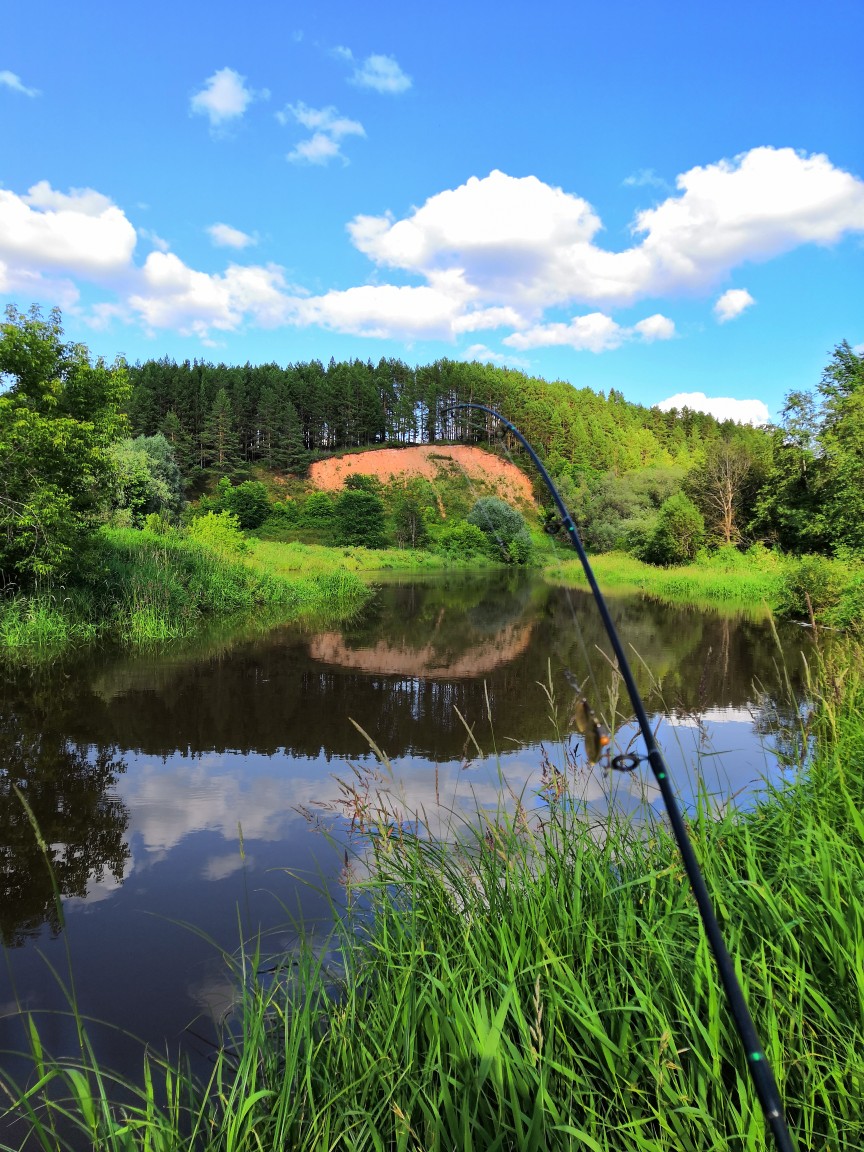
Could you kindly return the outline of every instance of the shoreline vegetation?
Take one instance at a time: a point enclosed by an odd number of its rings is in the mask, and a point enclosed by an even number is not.
[[[549,690],[550,739],[539,798],[518,797],[436,834],[442,815],[399,812],[386,790],[388,763],[370,740],[380,763],[347,783],[339,817],[356,828],[332,938],[303,940],[292,954],[274,958],[260,939],[229,958],[240,998],[206,1083],[148,1051],[142,1085],[121,1083],[96,1061],[80,1019],[81,1057],[55,1062],[43,1050],[36,1021],[29,1025],[35,1074],[26,1090],[7,1081],[8,1119],[18,1117],[38,1146],[126,1150],[380,1149],[587,1150],[591,1152],[700,1152],[720,1148],[767,1152],[771,1147],[673,841],[662,819],[637,826],[611,814],[598,820],[580,803],[581,764],[555,736],[557,708]],[[864,882],[860,866],[864,837],[864,778],[854,768],[864,757],[864,652],[848,641],[813,659],[807,710],[796,710],[801,761],[785,786],[767,790],[753,810],[717,812],[707,801],[689,815],[689,829],[800,1148],[852,1149],[864,1141],[860,1102],[864,1089]]]
[[[241,622],[262,614],[275,624],[304,616],[338,619],[357,611],[373,592],[376,577],[488,569],[503,566],[480,552],[465,557],[421,549],[348,547],[246,537],[231,521],[211,515],[211,523],[188,534],[160,524],[157,530],[102,527],[91,541],[82,578],[68,588],[7,596],[0,600],[0,648],[21,661],[103,640],[133,646],[179,641],[220,620]],[[660,568],[619,552],[590,556],[600,587],[609,594],[634,594],[711,610],[727,610],[788,616],[819,627],[854,630],[864,618],[864,564],[822,557],[783,557],[758,546],[743,554],[730,547],[686,565]],[[550,582],[577,587],[587,584],[578,558],[535,533],[533,566]]]

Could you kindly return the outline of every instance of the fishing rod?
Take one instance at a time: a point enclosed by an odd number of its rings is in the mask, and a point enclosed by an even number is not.
[[[616,658],[645,744],[647,756],[641,757],[631,753],[611,758],[611,766],[620,771],[632,771],[644,760],[648,761],[655,777],[714,958],[727,1000],[746,1058],[746,1063],[764,1115],[780,1152],[795,1152],[773,1071],[766,1056],[727,948],[679,806],[674,794],[665,761],[656,741],[626,654],[591,566],[575,524],[555,485],[534,449],[517,427],[491,407],[473,402],[452,405],[451,411],[470,409],[482,411],[498,420],[525,448],[549,491],[561,515],[561,524],[580,560]]]

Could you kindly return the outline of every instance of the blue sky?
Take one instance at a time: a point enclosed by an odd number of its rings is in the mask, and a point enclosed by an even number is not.
[[[503,363],[650,404],[691,393],[730,400],[717,411],[754,419],[778,415],[786,391],[814,387],[835,343],[864,344],[864,92],[860,63],[864,10],[860,0],[702,4],[682,0],[507,3],[249,3],[241,9],[217,0],[129,5],[48,3],[4,7],[0,45],[0,303],[61,305],[67,334],[103,356],[199,358],[232,362],[398,356],[413,364],[445,356]]]

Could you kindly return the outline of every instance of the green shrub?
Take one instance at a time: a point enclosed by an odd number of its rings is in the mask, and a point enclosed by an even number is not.
[[[256,481],[246,481],[238,485],[234,486],[224,477],[219,483],[219,498],[221,509],[229,512],[237,517],[241,529],[253,529],[258,527],[267,519],[271,507],[266,487],[263,483]]]
[[[348,489],[341,493],[336,502],[337,526],[337,537],[340,544],[382,549],[386,544],[384,505],[380,498],[372,492],[362,489]]]
[[[693,502],[683,493],[676,493],[665,500],[661,506],[654,531],[647,548],[645,558],[648,562],[659,565],[683,564],[694,559],[705,537],[705,528],[703,516]]]
[[[489,546],[487,537],[477,526],[466,521],[444,523],[436,533],[436,544],[437,550],[452,557],[465,560],[489,555]]]
[[[532,554],[532,542],[524,519],[519,511],[497,497],[484,497],[477,501],[467,517],[467,523],[478,527],[486,536],[492,555],[497,549],[497,557],[509,563],[526,563]]]
[[[316,491],[309,494],[300,504],[297,516],[297,524],[302,527],[329,527],[333,525],[336,519],[336,510],[334,501],[328,492]]]
[[[209,512],[192,521],[187,530],[189,538],[223,555],[238,555],[248,551],[250,547],[243,537],[237,517],[228,512]]]

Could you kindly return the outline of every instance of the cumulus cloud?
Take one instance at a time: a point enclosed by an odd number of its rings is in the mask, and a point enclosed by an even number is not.
[[[8,70],[2,70],[0,73],[0,86],[8,88],[18,93],[31,98],[37,97],[41,93],[36,89],[27,87],[23,83],[18,75]]]
[[[639,338],[645,342],[669,339],[675,335],[675,326],[671,320],[659,314],[647,318],[630,327],[621,326],[605,313],[596,312],[574,318],[568,323],[550,323],[538,325],[521,332],[515,332],[503,340],[506,345],[522,350],[545,346],[568,346],[577,351],[590,351],[596,353],[617,349],[626,341]]]
[[[756,301],[746,289],[729,289],[719,297],[714,306],[714,314],[720,323],[724,323],[738,316]]]
[[[666,341],[676,335],[673,321],[659,312],[627,325],[614,316],[614,309],[642,299],[708,292],[739,263],[767,259],[804,243],[829,244],[864,228],[864,182],[832,166],[825,156],[804,156],[790,149],[757,148],[733,160],[695,168],[678,178],[677,192],[635,218],[632,243],[619,252],[601,246],[602,220],[587,200],[531,176],[515,177],[496,171],[434,195],[401,218],[388,214],[355,216],[347,225],[352,244],[376,266],[376,282],[332,289],[313,296],[288,283],[279,265],[230,266],[220,273],[199,272],[168,251],[150,252],[142,266],[133,262],[136,231],[121,209],[92,188],[59,192],[43,181],[22,196],[0,189],[0,257],[4,285],[49,275],[73,285],[80,278],[116,284],[122,313],[154,329],[171,329],[208,338],[211,332],[235,330],[243,325],[316,325],[353,335],[410,340],[422,338],[456,340],[465,334],[502,330],[503,346],[518,352],[550,345],[600,353],[634,342]],[[291,159],[319,164],[340,156],[342,140],[364,134],[362,125],[331,106],[315,108],[297,102],[279,114],[283,122],[301,125],[310,135],[296,146]],[[754,302],[744,289],[731,289],[717,300],[718,319],[729,319]],[[240,249],[248,235],[223,223],[209,226],[212,241]],[[397,270],[400,283],[377,282],[395,279],[381,270]]]
[[[216,72],[208,78],[201,90],[192,96],[190,106],[192,113],[206,115],[210,121],[211,129],[217,130],[242,117],[250,103],[257,98],[266,98],[269,94],[265,90],[257,93],[247,87],[246,79],[234,70],[227,67]]]
[[[394,57],[378,54],[374,54],[365,58],[355,71],[351,79],[353,83],[361,87],[369,88],[383,94],[399,94],[412,87],[412,80],[402,69]]]
[[[390,216],[357,216],[348,227],[354,244],[378,264],[427,276],[434,270],[448,269],[458,274],[483,297],[537,310],[577,302],[618,307],[648,296],[705,292],[741,262],[766,260],[805,243],[833,243],[849,232],[864,230],[864,182],[832,166],[826,156],[804,156],[790,149],[757,148],[733,160],[692,169],[678,178],[678,194],[637,215],[632,231],[639,241],[621,251],[611,251],[595,243],[602,222],[586,200],[532,177],[515,178],[495,170],[486,178],[472,177],[458,188],[438,193],[400,221]]]
[[[769,412],[767,407],[761,400],[755,399],[740,400],[727,397],[709,397],[700,391],[691,393],[679,393],[654,405],[661,411],[680,410],[686,407],[692,410],[708,413],[720,420],[732,420],[736,422],[757,425],[766,424],[769,420]]]
[[[287,105],[285,109],[276,114],[280,123],[287,124],[293,120],[312,132],[312,136],[298,143],[286,157],[290,162],[324,165],[334,158],[340,158],[345,163],[349,162],[341,150],[341,140],[347,136],[365,137],[365,130],[360,122],[340,115],[334,106],[316,109],[299,102]]]
[[[128,304],[149,329],[171,329],[183,334],[209,335],[211,330],[234,331],[248,320],[262,327],[275,327],[287,322],[291,317],[294,300],[281,268],[275,265],[259,266],[230,265],[224,273],[204,273],[190,268],[173,253],[152,252],[147,258],[140,274],[137,290],[130,294]]]
[[[135,229],[122,211],[106,197],[91,189],[71,189],[68,194],[54,190],[46,180],[33,185],[26,195],[21,196],[0,188],[0,258],[21,269],[32,272],[57,271],[88,277],[110,274],[126,268],[131,260],[137,237]]]
[[[224,223],[216,223],[206,228],[213,244],[218,247],[227,247],[235,249],[242,249],[257,244],[257,239],[253,236]]]
[[[669,340],[675,336],[675,326],[672,320],[658,313],[648,317],[636,323],[633,327],[635,332],[646,342],[653,342],[659,340]]]

